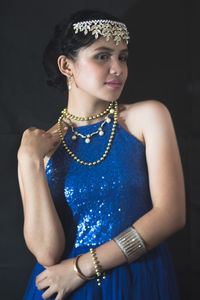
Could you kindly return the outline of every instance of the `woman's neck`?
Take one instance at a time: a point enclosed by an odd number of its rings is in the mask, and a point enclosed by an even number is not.
[[[85,98],[79,99],[81,98],[78,99],[74,97],[73,98],[69,96],[68,102],[67,109],[69,113],[78,117],[87,117],[91,116],[96,115],[102,112],[109,106],[110,102],[92,98],[83,99]],[[76,126],[92,124],[97,122],[97,119],[93,119],[95,120],[83,121],[74,121],[73,119],[73,122]],[[104,117],[103,117],[99,118],[98,119],[99,122],[102,118],[103,121]]]

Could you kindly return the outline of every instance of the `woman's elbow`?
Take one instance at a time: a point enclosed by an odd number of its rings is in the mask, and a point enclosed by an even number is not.
[[[38,247],[34,246],[26,240],[26,244],[29,250],[35,257],[38,263],[39,263],[44,266],[49,267],[56,264],[61,260],[64,250],[64,243],[61,243],[60,247],[55,248],[53,247],[48,246]]]
[[[180,228],[181,229],[185,227],[186,223],[186,216],[185,215],[181,217],[183,218],[180,218],[179,224]]]
[[[58,262],[50,257],[49,258],[47,257],[42,258],[44,257],[36,257],[38,263],[45,267],[50,267],[58,263]]]
[[[180,213],[175,216],[174,219],[174,227],[176,231],[178,231],[184,228],[186,224],[186,216],[185,212],[181,214]]]
[[[40,254],[42,253],[35,255],[35,256],[38,263],[45,267],[49,267],[54,265],[58,263],[59,263],[59,262],[61,258],[61,254],[56,256],[46,252],[47,253]]]
[[[41,245],[41,241],[37,242],[38,243],[32,241],[34,240],[30,234],[28,235],[25,231],[24,236],[26,245],[29,250],[35,257],[38,263],[42,264],[41,265],[49,267],[58,263],[61,259],[64,252],[65,246],[65,239],[60,239],[57,243],[45,244],[44,241],[42,247]]]

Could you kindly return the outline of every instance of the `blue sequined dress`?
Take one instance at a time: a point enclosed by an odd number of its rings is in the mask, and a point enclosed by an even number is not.
[[[58,148],[49,161],[46,168],[46,173],[51,193],[66,234],[66,249],[62,259],[70,258],[89,251],[90,247],[96,247],[112,239],[132,224],[152,208],[152,203],[149,188],[148,175],[144,145],[117,123],[116,131],[110,152],[104,161],[95,166],[85,166],[80,164],[68,155],[62,144]],[[96,279],[89,281],[64,299],[69,300],[154,300],[175,300],[179,299],[176,277],[171,257],[166,242],[162,243],[132,263],[122,265],[106,272],[106,279],[102,281],[102,287],[97,286]],[[90,144],[86,144],[82,138],[72,141],[72,132],[70,128],[65,136],[66,143],[77,156],[86,161],[96,161],[101,157],[106,148],[112,127],[112,123],[105,123],[104,128],[105,132],[104,136],[94,135]],[[42,291],[39,291],[35,285],[35,277],[45,269],[37,262],[29,280],[25,295],[23,300],[31,300],[42,299]],[[94,124],[77,127],[76,130],[83,134],[90,133],[98,129],[103,121]]]

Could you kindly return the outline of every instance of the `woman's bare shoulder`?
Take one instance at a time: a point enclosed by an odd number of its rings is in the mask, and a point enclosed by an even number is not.
[[[169,119],[170,114],[166,106],[161,102],[157,100],[151,99],[149,100],[145,100],[128,104],[121,104],[119,108],[119,121],[120,125],[125,125],[125,128],[133,135],[144,145],[146,144],[145,139],[145,134],[146,128],[148,128],[150,124],[154,123],[158,123],[162,118],[162,121],[167,118]]]
[[[145,112],[145,114],[154,113],[163,113],[163,111],[168,111],[167,107],[161,102],[157,100],[151,99],[149,100],[145,100],[128,104],[124,104],[127,108],[128,113],[130,116],[134,114],[134,115],[136,114],[139,116],[143,115]]]

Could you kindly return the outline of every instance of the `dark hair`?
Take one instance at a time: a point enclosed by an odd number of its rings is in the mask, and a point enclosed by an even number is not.
[[[44,51],[43,58],[43,64],[47,77],[46,81],[48,85],[55,87],[64,92],[67,89],[66,78],[59,70],[57,63],[57,59],[60,55],[64,55],[69,58],[75,61],[78,54],[79,49],[82,47],[91,45],[95,40],[94,35],[90,32],[86,35],[82,32],[75,34],[73,29],[72,24],[78,22],[95,19],[108,19],[121,22],[120,19],[109,14],[100,11],[88,10],[81,10],[76,13],[72,14],[69,19],[64,19],[58,24],[55,27],[54,33]]]

